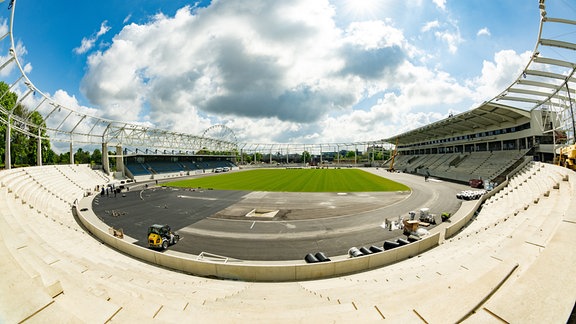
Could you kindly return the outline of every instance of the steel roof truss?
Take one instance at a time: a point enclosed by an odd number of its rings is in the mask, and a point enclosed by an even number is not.
[[[556,59],[541,57],[538,56],[534,57],[533,62],[544,64],[559,66],[560,66],[572,69],[576,67],[576,63],[575,65],[574,63]]]
[[[523,102],[539,104],[544,100],[539,100],[527,98],[519,97],[508,96],[504,96],[499,98],[496,100],[503,101],[512,101]]]
[[[546,46],[551,46],[556,47],[573,50],[576,50],[576,44],[568,42],[556,40],[548,39],[541,38],[539,42],[541,45]]]
[[[550,83],[535,81],[529,80],[525,80],[521,79],[517,81],[517,84],[542,88],[556,89],[562,85],[560,85]]]
[[[510,88],[509,87],[508,92],[525,94],[543,97],[547,97],[546,98],[550,97],[553,93],[549,93],[538,91],[531,90],[527,89],[514,88]]]

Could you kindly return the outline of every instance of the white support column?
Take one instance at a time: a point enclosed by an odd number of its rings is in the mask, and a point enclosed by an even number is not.
[[[37,166],[42,166],[42,143],[41,134],[41,130],[39,127],[38,131],[37,146],[37,152],[36,156],[37,162],[36,160]]]
[[[122,172],[123,176],[124,174],[124,170],[123,153],[122,146],[118,145],[117,147],[116,145],[116,171],[118,172]]]
[[[74,164],[74,158],[73,145],[72,141],[70,141],[69,150],[70,160],[70,164]]]
[[[5,140],[5,169],[11,169],[11,153],[10,155],[11,147],[11,117],[9,114],[6,129]]]
[[[110,173],[109,161],[108,154],[108,150],[107,143],[102,143],[102,163],[103,171],[107,174],[109,175]]]

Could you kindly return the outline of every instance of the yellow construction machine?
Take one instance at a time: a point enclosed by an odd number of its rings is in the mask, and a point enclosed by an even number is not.
[[[151,248],[161,249],[163,250],[167,249],[171,245],[176,244],[180,239],[179,235],[172,231],[168,225],[164,225],[154,224],[149,227],[148,232],[148,246]]]
[[[563,166],[572,170],[576,170],[576,144],[571,144],[573,145],[566,146],[558,149],[557,154],[555,160],[555,164],[558,165]]]

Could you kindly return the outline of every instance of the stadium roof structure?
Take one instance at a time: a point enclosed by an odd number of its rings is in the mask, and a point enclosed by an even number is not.
[[[448,136],[453,132],[464,131],[476,128],[487,128],[498,125],[506,121],[513,121],[523,117],[530,117],[530,110],[544,109],[557,112],[559,117],[559,123],[558,128],[566,131],[568,138],[574,141],[574,108],[576,93],[576,20],[549,17],[546,9],[545,0],[539,0],[539,6],[541,18],[537,41],[529,61],[513,83],[492,99],[482,104],[477,108],[419,128],[385,139],[388,143],[412,143],[422,141],[428,138]]]
[[[488,102],[477,108],[450,117],[404,133],[396,136],[385,139],[385,142],[403,144],[421,142],[433,138],[442,138],[453,135],[457,133],[467,133],[477,129],[486,129],[496,125],[501,125],[507,123],[515,124],[524,118],[530,118],[530,112],[523,109],[498,105]]]
[[[525,116],[534,109],[544,109],[557,112],[560,120],[558,127],[565,130],[569,139],[573,139],[576,132],[574,125],[574,105],[576,94],[576,20],[549,17],[546,9],[545,0],[539,0],[540,21],[536,44],[529,61],[516,80],[495,97],[474,109],[408,132],[385,139],[347,143],[293,144],[237,143],[234,135],[223,138],[215,138],[208,135],[218,133],[232,135],[225,128],[223,132],[210,132],[198,135],[175,132],[146,125],[113,120],[97,117],[65,106],[38,89],[27,76],[18,59],[13,31],[16,0],[10,2],[12,9],[8,32],[0,37],[0,42],[10,39],[9,59],[5,62],[0,62],[0,71],[13,63],[17,65],[20,75],[13,83],[9,84],[9,89],[25,89],[15,105],[20,103],[31,94],[41,95],[39,102],[32,110],[41,113],[44,117],[46,125],[39,126],[26,119],[15,116],[12,112],[15,107],[0,107],[0,112],[8,117],[0,121],[11,125],[12,129],[40,139],[44,132],[51,141],[90,145],[126,146],[177,150],[196,151],[204,148],[217,151],[272,152],[282,148],[286,151],[295,152],[305,150],[312,153],[354,147],[385,145],[392,145],[396,142],[411,142],[421,138],[447,135],[449,131],[483,127],[517,119]],[[33,133],[29,129],[39,129],[38,133]]]

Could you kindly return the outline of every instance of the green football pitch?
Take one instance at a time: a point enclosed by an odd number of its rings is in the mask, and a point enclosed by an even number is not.
[[[166,183],[162,185],[173,187],[190,188],[209,188],[223,190],[270,191],[281,192],[363,192],[386,191],[409,191],[410,188],[400,183],[357,169],[258,169],[245,171],[226,173]]]

